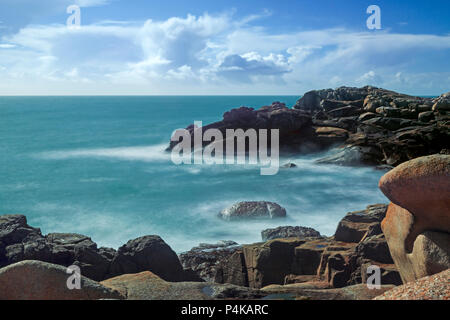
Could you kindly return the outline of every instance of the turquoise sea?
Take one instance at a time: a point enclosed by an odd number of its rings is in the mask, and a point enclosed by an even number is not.
[[[293,157],[281,160],[281,164],[288,161],[296,163],[298,168],[281,170],[275,176],[261,176],[258,166],[242,166],[174,165],[164,150],[174,129],[183,128],[195,121],[201,121],[205,124],[220,120],[225,111],[243,105],[257,108],[279,100],[291,107],[299,97],[292,96],[147,96],[143,97],[0,97],[0,214],[15,213],[25,214],[31,226],[40,227],[43,233],[58,232],[74,232],[88,235],[101,246],[108,246],[116,248],[130,239],[149,234],[158,234],[177,252],[187,250],[201,242],[215,242],[219,240],[232,240],[242,243],[259,242],[261,229],[283,225],[299,225],[312,227],[327,235],[333,234],[339,220],[349,211],[364,209],[368,205],[387,201],[376,186],[383,172],[368,168],[350,168],[328,165],[316,165],[313,161],[324,154]],[[217,212],[236,201],[263,200],[276,202],[286,208],[288,217],[282,220],[226,222],[217,218]]]

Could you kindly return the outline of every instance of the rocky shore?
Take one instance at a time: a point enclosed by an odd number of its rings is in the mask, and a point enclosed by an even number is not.
[[[131,240],[117,250],[99,247],[87,236],[76,234],[42,234],[39,229],[29,226],[24,215],[0,215],[0,268],[0,299],[237,299],[374,299],[404,299],[407,292],[421,290],[421,295],[410,294],[410,299],[449,299],[450,281],[444,282],[435,279],[447,279],[450,266],[450,184],[450,156],[437,154],[415,159],[401,165],[385,174],[380,181],[380,187],[392,203],[371,205],[364,210],[347,213],[339,223],[333,236],[327,238],[311,228],[286,226],[262,231],[263,242],[241,245],[232,241],[222,241],[215,244],[202,244],[178,256],[159,236],[151,235]],[[66,289],[65,267],[71,265],[79,265],[83,279],[83,289],[76,292]],[[372,290],[366,285],[373,265],[380,269],[381,287]],[[435,274],[439,276],[426,278]]]
[[[243,107],[226,112],[222,121],[205,126],[202,130],[213,128],[221,130],[243,128],[280,129],[280,144],[285,152],[310,152],[336,147],[336,154],[318,162],[351,165],[361,164],[386,165],[393,168],[380,179],[379,186],[391,203],[369,205],[366,209],[345,214],[337,226],[334,235],[328,237],[307,226],[282,226],[261,231],[262,242],[241,245],[231,240],[210,244],[202,244],[178,255],[158,235],[149,235],[129,241],[118,249],[100,247],[87,236],[78,234],[54,233],[43,235],[39,229],[28,225],[25,215],[0,215],[0,299],[292,299],[357,300],[380,299],[450,299],[450,93],[434,99],[413,97],[374,87],[342,88],[307,92],[292,109],[279,102],[257,109]],[[286,210],[276,203],[247,201],[238,203],[217,213],[220,224],[235,219],[269,219],[286,217]],[[68,290],[66,266],[78,265],[82,275],[82,290]],[[371,290],[367,284],[374,265],[380,270],[381,287]]]

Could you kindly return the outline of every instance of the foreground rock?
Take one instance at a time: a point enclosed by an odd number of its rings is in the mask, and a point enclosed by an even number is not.
[[[346,215],[339,223],[335,233],[335,240],[339,241],[356,243],[360,242],[362,238],[366,235],[369,230],[372,230],[378,227],[379,228],[380,223],[383,219],[386,213],[387,205],[381,204],[374,205],[368,206],[366,210],[360,211],[351,212]],[[377,230],[379,234],[381,230]]]
[[[158,274],[163,278],[169,281],[178,281],[199,280],[193,274],[183,269],[177,256],[167,244],[159,236],[147,236],[131,240],[117,251],[110,248],[100,248],[87,236],[76,234],[53,233],[46,236],[42,235],[40,229],[29,226],[24,215],[1,215],[0,220],[0,268],[24,260],[37,260],[65,266],[76,265],[80,267],[82,275],[94,280],[99,281],[124,273],[134,273],[148,270]]]
[[[26,260],[0,269],[0,300],[86,300],[109,299],[122,299],[125,297],[117,291],[104,286],[83,276],[81,278],[81,289],[68,290],[67,281],[70,275],[66,273],[67,269],[61,266],[38,261]]]
[[[271,219],[285,217],[286,215],[286,210],[282,207],[276,203],[272,202],[260,201],[249,201],[247,202],[240,202],[235,204],[230,207],[223,210],[219,213],[219,217],[225,220],[248,219]]]
[[[394,288],[375,298],[375,300],[450,300],[450,268],[445,271],[431,276],[424,277],[420,279]]]
[[[211,283],[191,282],[167,282],[150,272],[146,271],[141,273],[124,275],[103,281],[101,284],[119,292],[129,300],[200,300],[223,299],[254,299],[263,297],[265,294],[253,289],[231,285],[224,285]]]
[[[273,285],[262,288],[261,291],[268,294],[264,299],[273,299],[318,300],[370,300],[395,287],[392,285],[384,285],[379,289],[368,289],[367,285],[363,284],[354,285],[341,288],[323,288],[324,284],[319,283],[310,284],[312,283],[291,284],[282,286],[278,285]]]
[[[202,280],[209,282],[228,282],[223,280],[223,273],[218,271],[219,266],[224,260],[229,258],[237,251],[241,249],[241,246],[237,243],[233,241],[221,241],[215,244],[201,244],[197,247],[195,247],[188,251],[180,254],[179,258],[183,266],[183,268],[194,271]]]
[[[404,282],[414,281],[425,276],[440,272],[450,267],[450,155],[433,155],[412,160],[401,165],[384,175],[380,181],[380,188],[391,201],[386,217],[383,221],[382,226],[383,231],[386,236],[392,256],[399,270]]]

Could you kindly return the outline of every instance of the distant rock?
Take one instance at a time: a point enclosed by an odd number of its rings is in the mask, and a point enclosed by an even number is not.
[[[280,227],[269,229],[263,230],[261,233],[262,241],[266,241],[278,238],[288,238],[292,237],[301,238],[317,237],[321,237],[320,233],[313,228],[298,226],[280,226]]]
[[[282,164],[281,168],[296,168],[297,166],[296,164],[292,163],[287,163],[283,165]]]
[[[286,217],[286,210],[278,204],[273,202],[261,201],[248,201],[244,202],[240,202],[235,204],[230,207],[223,210],[219,213],[219,217],[225,220],[246,219],[271,219],[283,217]]]
[[[61,266],[38,261],[26,260],[0,269],[0,300],[86,300],[109,299],[124,299],[124,296],[117,291],[104,286],[83,276],[81,278],[81,289],[68,290],[67,281],[71,274],[68,274],[66,268]]]
[[[227,129],[265,129],[269,130],[278,129],[280,136],[280,154],[312,153],[339,146],[339,153],[323,160],[321,163],[331,163],[348,166],[367,165],[385,165],[396,166],[411,159],[440,152],[444,149],[450,149],[450,102],[449,92],[435,99],[411,96],[372,86],[366,86],[361,88],[341,87],[334,89],[313,90],[304,94],[290,110],[284,103],[277,102],[257,109],[245,107],[235,108],[225,113],[222,121],[204,126],[201,130],[218,129],[224,135]],[[186,128],[192,135],[195,126],[191,125]],[[169,152],[178,142],[171,142],[168,148]],[[205,146],[211,142],[203,142]]]

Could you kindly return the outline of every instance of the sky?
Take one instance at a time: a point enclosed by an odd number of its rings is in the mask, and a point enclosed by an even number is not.
[[[371,85],[416,95],[439,95],[450,90],[450,1],[312,0],[226,0],[163,0],[0,0],[0,95],[299,95],[314,89]],[[371,4],[380,7],[381,29],[369,29],[366,23],[371,14],[366,11]],[[77,29],[66,24],[71,15],[66,8],[72,5],[80,6],[80,25]]]

